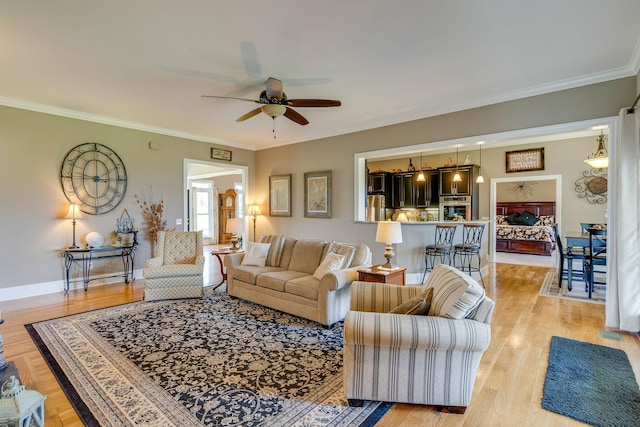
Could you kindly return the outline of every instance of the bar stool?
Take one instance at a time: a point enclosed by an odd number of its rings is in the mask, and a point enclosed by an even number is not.
[[[479,273],[484,288],[485,285],[480,269],[481,262],[480,253],[483,233],[485,228],[485,224],[469,224],[465,223],[463,226],[463,242],[454,246],[454,261],[458,255],[460,262],[456,267],[462,271],[467,271],[471,277],[473,271]],[[477,266],[473,266],[473,258],[477,257]]]
[[[425,271],[423,275],[422,281],[424,284],[427,272],[432,271],[435,265],[436,258],[440,257],[440,263],[444,263],[446,259],[448,265],[452,265],[453,238],[458,225],[438,224],[435,231],[435,239],[434,244],[428,245],[425,248]]]

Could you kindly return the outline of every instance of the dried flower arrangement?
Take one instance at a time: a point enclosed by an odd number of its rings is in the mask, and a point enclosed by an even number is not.
[[[138,205],[142,211],[143,220],[146,226],[145,231],[150,241],[156,242],[158,231],[162,231],[166,229],[167,221],[163,219],[164,207],[163,199],[156,203],[148,202],[145,197],[140,197],[137,195],[134,196]]]

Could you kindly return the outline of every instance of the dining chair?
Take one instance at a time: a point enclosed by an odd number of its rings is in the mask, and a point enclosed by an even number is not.
[[[606,242],[607,230],[600,228],[588,228],[587,230],[589,234],[589,244],[588,251],[585,255],[585,267],[586,275],[585,283],[587,287],[588,296],[591,300],[595,284],[606,284],[606,281],[602,282],[596,282],[595,279],[596,266],[605,266],[604,272],[606,273]]]
[[[561,288],[563,280],[567,279],[568,290],[572,291],[573,279],[577,279],[586,281],[584,271],[584,266],[585,252],[583,247],[572,247],[564,248],[562,241],[562,239],[559,234],[557,224],[555,224],[554,228],[557,250],[559,255],[558,280],[558,287]],[[582,265],[582,270],[573,270],[573,261],[580,260]],[[565,269],[565,259],[567,265]]]

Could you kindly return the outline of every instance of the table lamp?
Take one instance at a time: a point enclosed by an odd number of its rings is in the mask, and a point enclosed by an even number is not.
[[[385,268],[392,268],[391,260],[395,254],[393,248],[392,244],[397,243],[402,243],[402,238],[401,223],[390,221],[378,221],[376,236],[375,241],[381,243],[386,243],[386,246],[384,256],[386,258],[387,262],[380,267]]]
[[[75,249],[80,247],[76,243],[76,225],[77,219],[81,218],[79,207],[77,204],[73,203],[69,205],[69,209],[65,219],[72,219],[73,235],[73,242],[69,249]]]
[[[231,250],[237,250],[241,249],[237,246],[238,240],[239,242],[238,234],[243,232],[243,223],[242,219],[238,218],[232,218],[227,221],[226,230],[227,233],[232,233],[232,236],[230,240],[232,244]]]
[[[248,215],[253,217],[253,236],[254,242],[256,239],[256,220],[257,216],[262,215],[260,208],[258,204],[251,204],[253,205],[249,205],[248,209],[247,214]]]

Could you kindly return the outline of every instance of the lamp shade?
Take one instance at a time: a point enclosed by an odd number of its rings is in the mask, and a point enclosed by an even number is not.
[[[237,234],[242,232],[244,227],[243,228],[243,223],[242,219],[238,218],[232,218],[227,221],[226,230],[227,233],[230,233]]]
[[[397,222],[389,221],[379,221],[377,227],[376,238],[376,242],[383,243],[402,243],[403,240],[402,237],[401,223]]]
[[[251,204],[253,205],[249,205],[247,213],[247,215],[252,216],[257,216],[262,215],[260,208],[258,204]]]
[[[81,218],[81,212],[78,205],[74,203],[73,203],[69,205],[69,209],[65,217],[67,219],[77,219]]]

